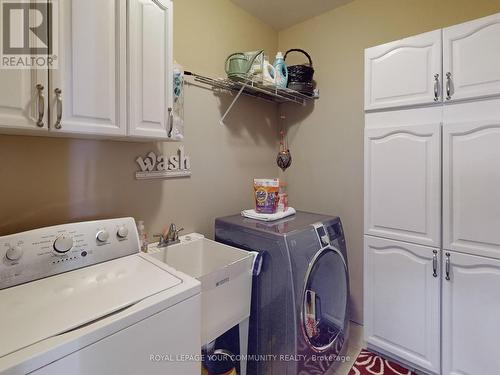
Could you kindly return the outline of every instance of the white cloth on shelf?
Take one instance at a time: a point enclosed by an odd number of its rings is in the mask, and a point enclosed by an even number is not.
[[[292,207],[288,207],[286,211],[280,212],[279,212],[272,214],[259,213],[254,209],[250,209],[241,211],[241,215],[248,218],[264,221],[268,222],[271,221],[275,221],[295,214],[296,210]]]

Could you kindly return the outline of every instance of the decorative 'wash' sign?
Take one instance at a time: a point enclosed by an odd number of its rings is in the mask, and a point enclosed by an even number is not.
[[[171,156],[157,155],[153,152],[148,153],[146,157],[138,157],[136,161],[141,170],[136,172],[136,179],[157,179],[164,178],[185,177],[191,175],[191,168],[189,156],[186,155],[183,146],[179,146],[177,153]]]

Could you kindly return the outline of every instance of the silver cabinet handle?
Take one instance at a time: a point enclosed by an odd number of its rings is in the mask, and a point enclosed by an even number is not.
[[[437,250],[434,250],[433,253],[433,277],[438,277],[437,271],[438,263],[438,254]]]
[[[445,264],[446,262],[446,275],[445,279],[448,281],[450,281],[450,253],[447,252],[445,255],[446,257]]]
[[[447,97],[446,95],[446,100],[450,100],[451,98],[451,72],[447,72],[446,75],[447,80],[446,81],[446,91]]]
[[[56,95],[57,107],[57,118],[55,124],[55,128],[57,129],[61,129],[62,127],[62,122],[61,124],[62,116],[62,112],[63,108],[62,103],[62,90],[58,88],[57,87],[54,91]]]
[[[439,99],[439,74],[435,74],[434,77],[435,82],[434,85],[434,101],[436,101],[436,103]]]
[[[170,106],[168,109],[168,126],[169,130],[168,133],[168,137],[170,138],[172,137],[173,127],[173,110]]]
[[[36,123],[36,124],[39,128],[44,126],[43,120],[44,116],[45,104],[45,98],[43,93],[44,87],[43,85],[37,83],[36,88],[38,92],[38,119]]]

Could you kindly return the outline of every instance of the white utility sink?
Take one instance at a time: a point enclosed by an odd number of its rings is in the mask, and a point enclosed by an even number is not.
[[[251,288],[252,282],[253,253],[245,251],[207,239],[201,235],[194,233],[181,237],[181,243],[163,248],[159,248],[155,246],[150,246],[148,252],[151,256],[175,269],[200,280],[202,289],[201,296],[202,304],[201,308],[202,316],[202,340],[204,344],[209,343],[234,326],[247,319],[250,314]]]

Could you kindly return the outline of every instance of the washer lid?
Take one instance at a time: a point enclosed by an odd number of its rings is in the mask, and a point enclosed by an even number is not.
[[[0,342],[0,358],[45,339],[71,330],[134,304],[150,296],[180,284],[183,281],[138,255],[133,255],[54,276],[0,291],[0,330],[2,338]]]

